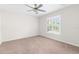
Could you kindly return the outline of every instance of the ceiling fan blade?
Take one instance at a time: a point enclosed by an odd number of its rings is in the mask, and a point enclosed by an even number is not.
[[[34,11],[32,10],[26,10],[29,12],[30,11]]]
[[[38,14],[38,11],[35,11],[36,14]]]
[[[24,5],[31,8],[34,8],[26,4]]]
[[[38,14],[38,11],[36,10],[32,10],[37,14]]]
[[[37,4],[34,4],[35,8],[37,7]]]
[[[38,14],[37,10],[27,10],[28,12],[32,11],[36,13],[37,14]]]
[[[43,6],[41,3],[37,8],[39,8]]]
[[[37,9],[38,11],[47,12],[45,10]]]

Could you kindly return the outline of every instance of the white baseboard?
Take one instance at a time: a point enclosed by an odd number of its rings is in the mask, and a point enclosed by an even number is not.
[[[3,42],[3,43],[6,42],[16,40],[23,39],[24,38],[28,38],[38,36],[40,35],[33,35],[35,36],[30,36],[26,37],[28,36],[22,37],[18,37],[13,39],[9,39],[5,40],[1,42],[0,43],[1,45],[2,43]]]
[[[53,39],[57,41],[62,42],[68,44],[79,47],[79,45],[74,43],[68,42],[63,40],[59,40],[56,38],[52,38],[48,36],[42,35],[40,36],[42,36],[49,39]]]

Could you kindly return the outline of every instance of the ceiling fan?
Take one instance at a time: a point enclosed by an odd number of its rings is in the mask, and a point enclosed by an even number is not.
[[[43,4],[33,4],[33,6],[30,6],[27,4],[24,5],[28,7],[32,9],[27,11],[30,11],[28,12],[32,11],[36,13],[37,15],[39,10],[41,12],[46,12],[46,11],[39,8],[43,7]]]

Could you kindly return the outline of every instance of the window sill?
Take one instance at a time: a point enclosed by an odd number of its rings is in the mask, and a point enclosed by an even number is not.
[[[60,35],[60,32],[57,32],[49,31],[46,33],[52,33],[53,34]]]

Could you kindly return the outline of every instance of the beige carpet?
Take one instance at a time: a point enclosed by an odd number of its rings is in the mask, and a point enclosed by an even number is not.
[[[5,42],[1,45],[0,46],[0,53],[3,54],[59,54],[62,53],[60,54],[65,53],[69,53],[67,54],[75,53],[79,53],[79,47],[76,47],[71,45],[56,41],[52,39],[50,39],[40,36],[35,36],[37,37],[25,38],[17,40],[9,41],[10,42]]]

